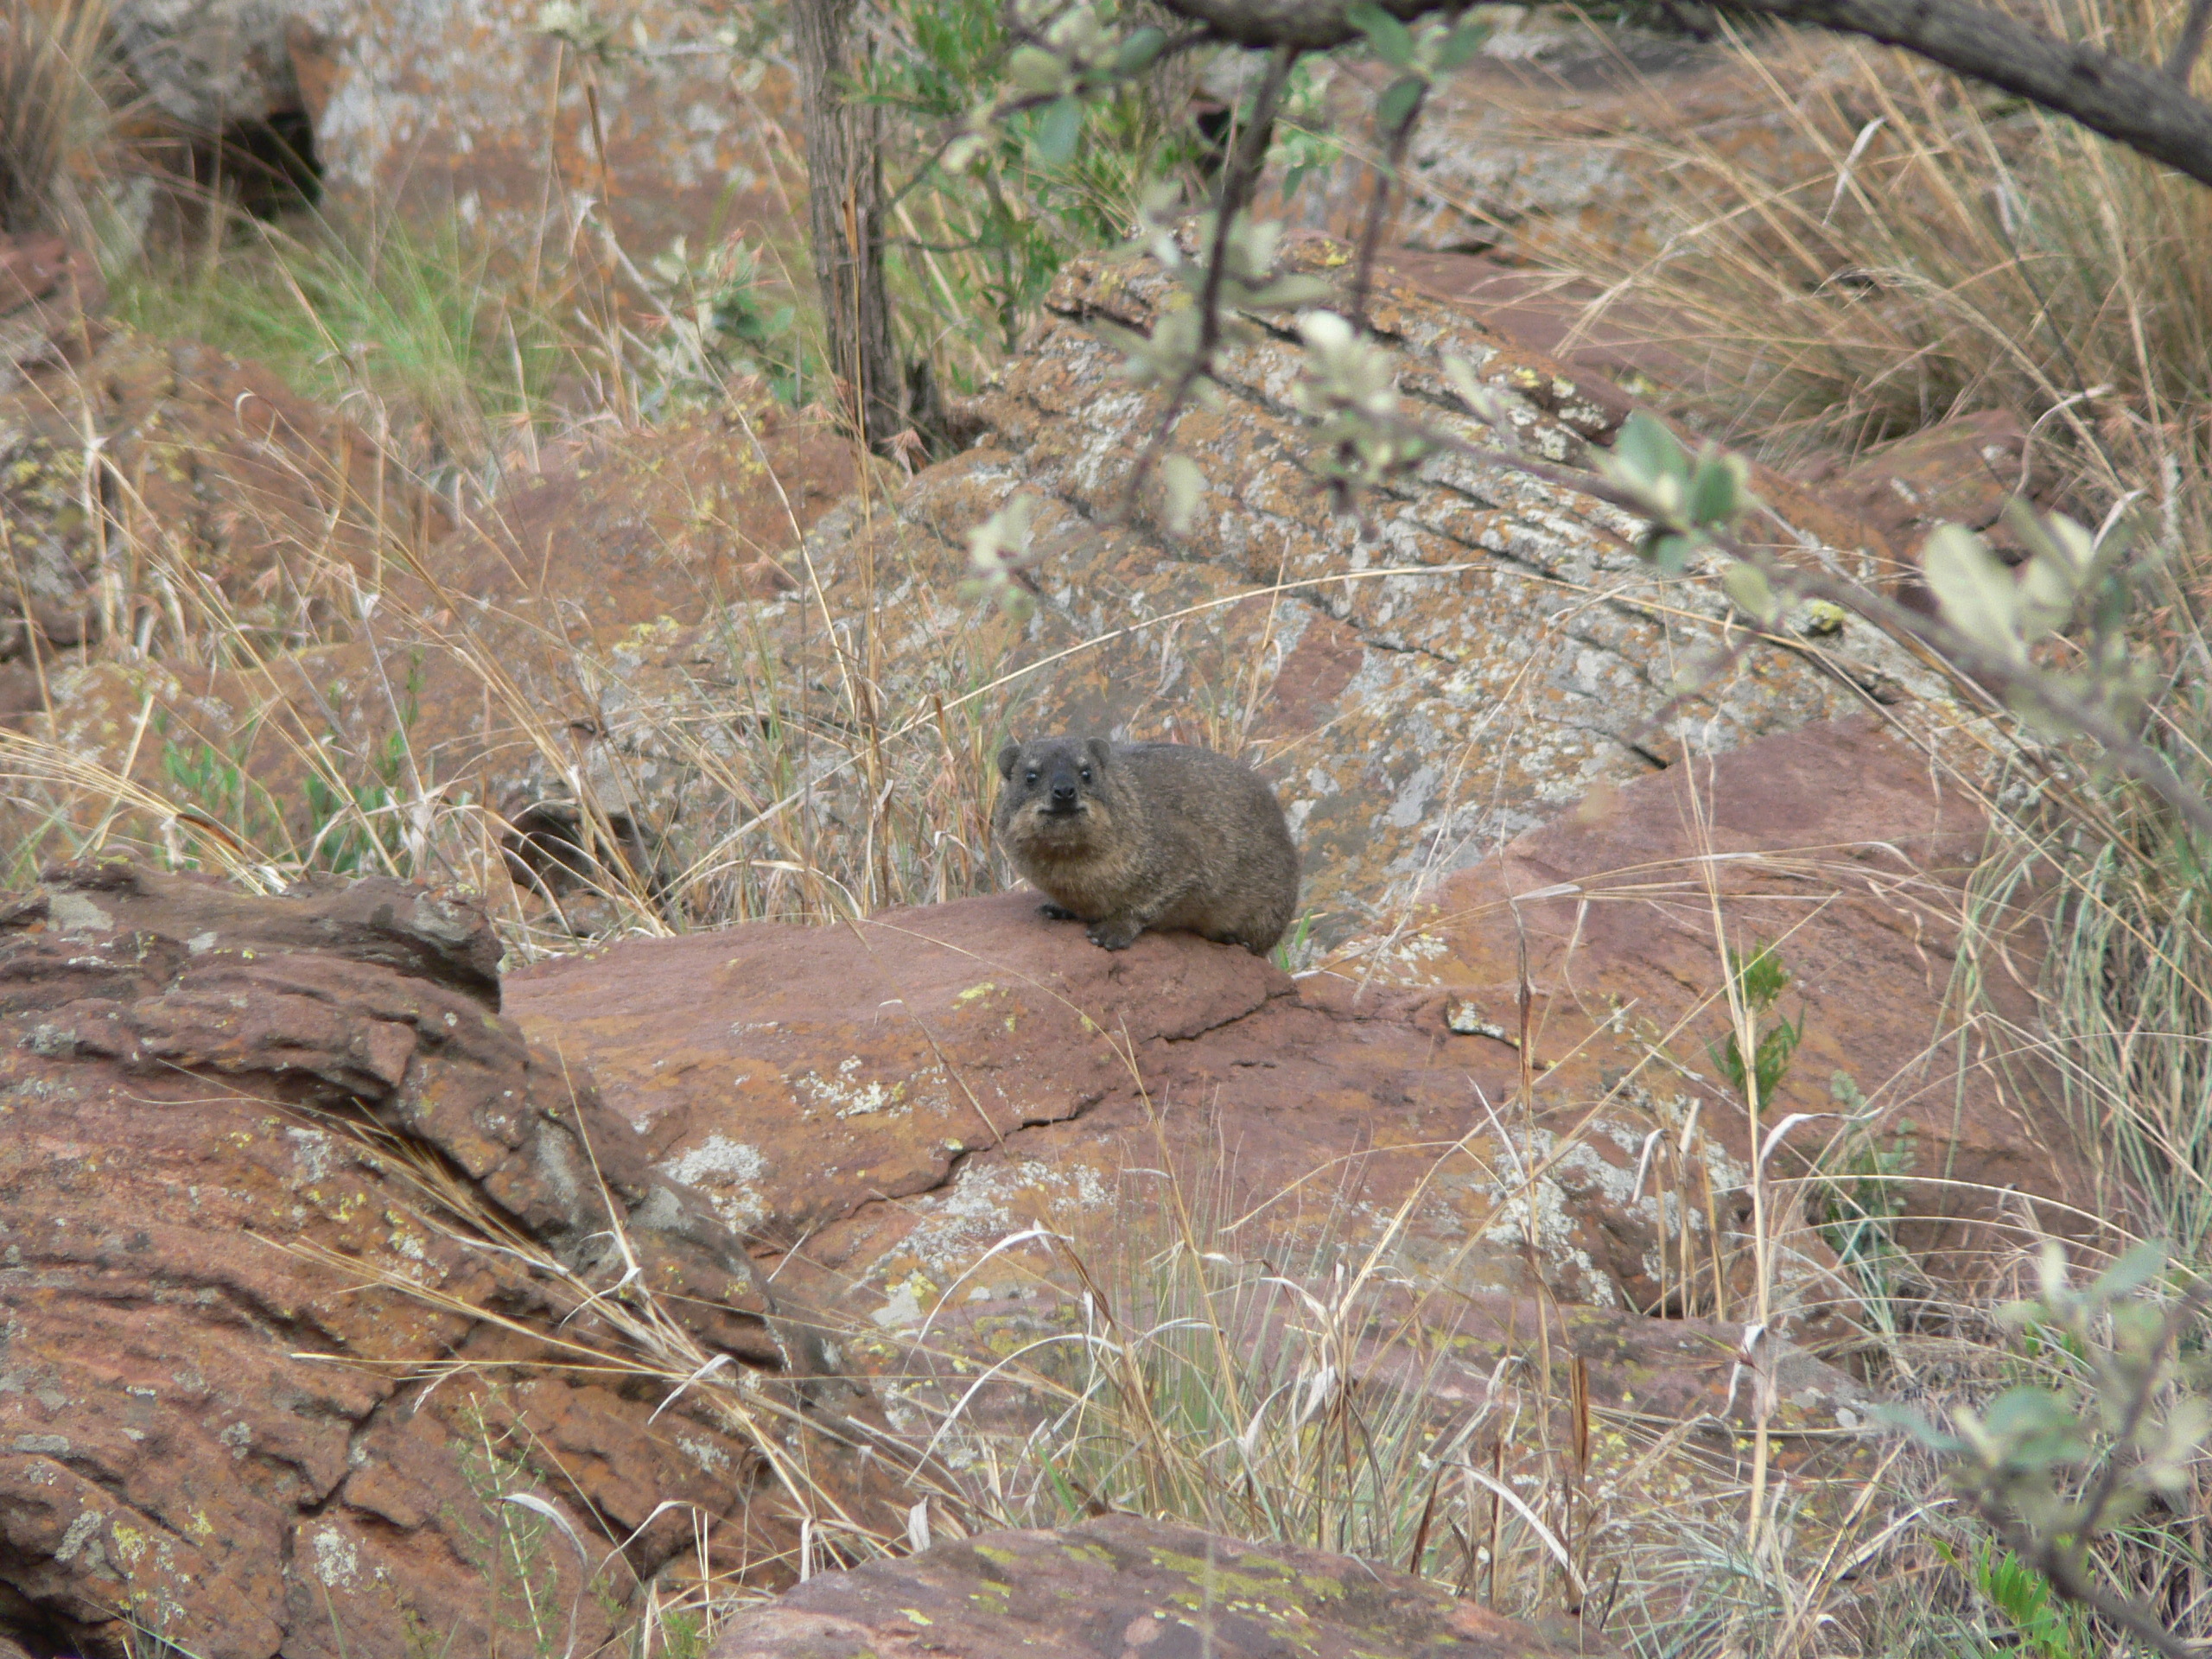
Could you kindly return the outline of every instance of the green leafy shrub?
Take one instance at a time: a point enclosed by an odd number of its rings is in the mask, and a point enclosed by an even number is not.
[[[1727,953],[1728,970],[1756,1032],[1748,1067],[1737,1033],[1732,1030],[1719,1042],[1708,1045],[1708,1054],[1737,1093],[1749,1096],[1755,1084],[1757,1099],[1762,1105],[1772,1100],[1789,1069],[1803,1034],[1803,1015],[1794,1024],[1784,1017],[1768,1026],[1762,1025],[1791,981],[1775,947],[1761,943],[1747,955],[1731,947]]]
[[[2125,1592],[2096,1559],[2101,1543],[2158,1511],[2186,1517],[2202,1488],[2202,1445],[2212,1433],[2206,1308],[2212,1304],[2212,1281],[2171,1269],[2162,1246],[2137,1246],[2084,1289],[2070,1284],[2063,1248],[2048,1242],[2041,1255],[2039,1294],[1999,1313],[2028,1360],[2047,1362],[2043,1381],[2009,1387],[1981,1409],[1955,1406],[1948,1433],[1909,1413],[1889,1414],[1942,1459],[1955,1492],[1982,1520],[2019,1569],[2037,1574],[2055,1596],[2155,1651],[2180,1659],[2193,1651],[2153,1610]],[[2001,1606],[2027,1630],[2047,1604],[2011,1567],[1981,1575]],[[2050,1640],[2064,1626],[2042,1625]]]

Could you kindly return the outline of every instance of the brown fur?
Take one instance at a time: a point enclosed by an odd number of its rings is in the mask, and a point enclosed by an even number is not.
[[[1018,871],[1047,896],[1046,915],[1088,921],[1090,938],[1107,950],[1124,950],[1145,930],[1187,930],[1264,955],[1278,942],[1294,914],[1299,889],[1299,857],[1280,805],[1268,784],[1243,762],[1203,747],[1165,744],[1111,744],[1103,739],[1061,737],[1006,745],[997,759],[1003,786],[994,812],[995,833]]]

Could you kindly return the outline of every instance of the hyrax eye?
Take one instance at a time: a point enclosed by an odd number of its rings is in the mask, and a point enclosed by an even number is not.
[[[1092,779],[1092,773],[1089,767],[1081,768],[1079,775],[1082,782],[1085,784],[1090,783]]]
[[[1033,768],[1027,771],[1026,778],[1027,785],[1033,787],[1039,782],[1039,772]]]

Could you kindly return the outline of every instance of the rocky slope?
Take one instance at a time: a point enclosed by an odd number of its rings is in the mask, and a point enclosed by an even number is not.
[[[1462,356],[1503,402],[1504,427],[1459,426],[1496,459],[1442,458],[1350,519],[1332,518],[1286,403],[1295,354],[1268,334],[1233,356],[1221,405],[1185,414],[1173,437],[1211,480],[1189,534],[1168,535],[1127,492],[1157,400],[1129,387],[1091,321],[1144,324],[1165,281],[1152,265],[1077,262],[1055,289],[1046,327],[969,411],[979,442],[887,496],[879,480],[825,514],[851,463],[805,424],[741,408],[554,457],[489,512],[388,573],[383,608],[343,624],[340,642],[223,666],[96,664],[54,677],[29,732],[160,786],[165,747],[232,758],[283,801],[296,800],[303,757],[329,745],[327,771],[369,774],[401,734],[430,820],[464,799],[497,812],[489,827],[520,853],[532,835],[566,852],[535,861],[543,880],[626,889],[678,925],[727,913],[728,836],[763,811],[772,860],[798,846],[867,906],[988,888],[988,757],[1005,733],[1079,728],[1208,742],[1254,758],[1277,784],[1305,851],[1312,936],[1325,944],[1390,924],[1423,887],[1571,804],[1591,787],[1859,709],[1918,727],[1946,720],[1943,683],[1871,629],[1808,615],[1740,652],[1721,677],[1684,697],[1681,681],[1742,626],[1708,575],[1667,582],[1637,560],[1624,514],[1511,466],[1514,450],[1579,465],[1629,406],[1614,387],[1572,375],[1411,282],[1385,281],[1375,312],[1410,397],[1443,400],[1440,357]],[[1796,553],[1883,579],[1894,570],[1889,537],[1867,518],[1764,474],[1764,533]],[[968,531],[1019,496],[1031,499],[1039,602],[1024,620],[963,594]],[[1315,238],[1293,251],[1295,264],[1342,280],[1343,248]],[[161,741],[143,737],[149,696]]]
[[[1160,414],[1093,326],[1147,327],[1170,287],[1150,261],[1071,264],[1025,350],[961,412],[969,448],[907,479],[757,393],[544,448],[487,506],[452,512],[397,480],[357,425],[216,354],[89,327],[65,249],[0,259],[0,494],[19,580],[0,600],[0,716],[39,744],[9,750],[13,823],[223,857],[258,894],[111,860],[54,869],[0,913],[0,1650],[114,1655],[151,1635],[210,1656],[574,1650],[627,1639],[643,1607],[810,1580],[718,1631],[717,1655],[1592,1652],[1615,1605],[1541,1634],[1386,1567],[1109,1514],[1058,1531],[993,1531],[1040,1490],[1048,1398],[985,1367],[1159,1308],[1143,1275],[1180,1249],[1279,1295],[1215,1326],[1229,1358],[1314,1411],[1404,1412],[1452,1454],[1444,1512],[1473,1583],[1483,1468],[1637,1583],[1636,1550],[1776,1479],[1802,1541],[1841,1536],[1827,1477],[1867,1471],[1869,1390],[1847,1370],[1863,1274],[1936,1307],[2000,1273],[2023,1230],[2069,1229],[2087,1182],[2032,1052],[2033,918],[1988,914],[1973,715],[1922,663],[1857,622],[1807,613],[1752,639],[1707,571],[1665,582],[1634,557],[1635,521],[1515,458],[1586,467],[1640,399],[1676,410],[1698,365],[1602,331],[1578,334],[1527,267],[1570,223],[1636,234],[1638,124],[1764,155],[1793,142],[1693,51],[1643,46],[1662,91],[1630,98],[1597,62],[1512,30],[1440,104],[1420,205],[1372,307],[1401,389],[1474,447],[1333,516],[1293,412],[1289,318],[1266,315],[1171,442],[1206,474],[1196,521],[1174,533],[1131,482]],[[454,207],[515,248],[579,236],[583,198],[638,250],[707,223],[733,179],[739,218],[784,213],[761,142],[773,75],[731,90],[713,20],[650,5],[580,54],[581,10],[130,3],[124,49],[172,119],[207,130],[306,124],[336,204]],[[1260,763],[1288,806],[1307,861],[1301,973],[1181,936],[1108,956],[1005,887],[983,833],[999,739],[1060,728],[1208,742]],[[1758,486],[1773,546],[1910,593],[1916,543],[1938,517],[1985,524],[2030,468],[2019,426],[1990,416]],[[382,788],[398,855],[482,880],[512,947],[461,893],[374,881],[278,892],[266,862],[318,843],[321,789]],[[1725,1076],[1726,955],[1775,944],[1802,1042],[1756,1122]],[[1026,498],[1034,603],[1011,612],[964,590],[970,530]],[[1494,135],[1541,105],[1588,142],[1522,153]],[[1465,359],[1505,412],[1481,426],[1446,391],[1444,356]],[[1341,286],[1346,250],[1315,236],[1287,257]],[[816,1573],[860,1533],[911,1558]],[[918,1485],[849,1446],[942,1454]],[[1838,1217],[1845,1192],[1875,1205],[1879,1262]],[[1137,1502],[1102,1484],[1051,1507],[1046,1521]],[[549,917],[589,948],[528,968]]]
[[[770,1606],[739,1616],[717,1638],[713,1659],[905,1659],[926,1654],[955,1654],[973,1659],[1125,1659],[1125,1656],[1204,1654],[1213,1659],[1265,1659],[1292,1653],[1330,1659],[1385,1652],[1408,1659],[1545,1659],[1604,1652],[1586,1643],[1560,1644],[1425,1582],[1312,1550],[1245,1545],[1192,1529],[1116,1516],[1057,1532],[997,1532],[938,1547],[910,1558],[820,1578]]]

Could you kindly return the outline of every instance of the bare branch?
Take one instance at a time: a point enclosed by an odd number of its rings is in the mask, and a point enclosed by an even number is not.
[[[1360,37],[1360,31],[1345,19],[1354,0],[1163,0],[1167,9],[1192,22],[1207,26],[1217,37],[1249,48],[1287,47],[1301,51],[1329,50]],[[1403,22],[1433,14],[1454,16],[1465,9],[1465,0],[1377,0],[1382,8]]]
[[[1252,197],[1266,161],[1283,92],[1301,50],[1283,45],[1273,51],[1247,124],[1221,178],[1215,207],[1211,245],[1199,301],[1200,334],[1192,359],[1173,385],[1153,433],[1131,475],[1127,499],[1135,503],[1176,422],[1201,380],[1211,376],[1223,337],[1222,295],[1230,249],[1230,232]]]
[[[2209,26],[2212,26],[2212,0],[2193,0],[2165,67],[2165,73],[2186,90],[2196,60],[2202,48]]]
[[[1745,10],[1860,35],[1912,51],[1940,65],[2021,96],[2212,187],[2212,110],[2161,69],[2056,36],[2004,13],[1955,0],[1732,0]]]
[[[1425,87],[1402,118],[1389,130],[1385,158],[1376,167],[1374,184],[1360,243],[1351,302],[1353,327],[1357,329],[1365,329],[1372,274],[1390,200],[1402,175],[1405,157],[1428,94]]]
[[[2165,69],[2065,40],[2005,13],[1959,0],[1729,0],[1738,9],[1862,35],[1908,49],[1951,70],[2016,93],[2212,187],[2212,105],[2191,96],[2171,68],[2198,51],[2212,0],[2193,0],[2190,19]],[[1347,42],[1359,33],[1346,19],[1347,0],[1162,0],[1170,10],[1241,46],[1328,49]],[[1462,6],[1434,0],[1381,0],[1383,9],[1404,21],[1432,13],[1455,14]]]
[[[1754,565],[1802,598],[1826,600],[1857,614],[1894,637],[1916,641],[1981,687],[2038,709],[2063,728],[2094,742],[2114,766],[2140,781],[2199,833],[2212,835],[2212,804],[2180,776],[2167,758],[2113,716],[2108,710],[2063,688],[2044,672],[2020,666],[1986,649],[1960,631],[1845,578],[1796,568],[1783,569],[1773,558],[1726,535],[1707,531],[1714,545],[1732,557]],[[1444,439],[1440,446],[1495,463],[1504,464],[1643,517],[1647,508],[1635,496],[1593,475],[1511,454],[1482,450],[1455,439]]]

